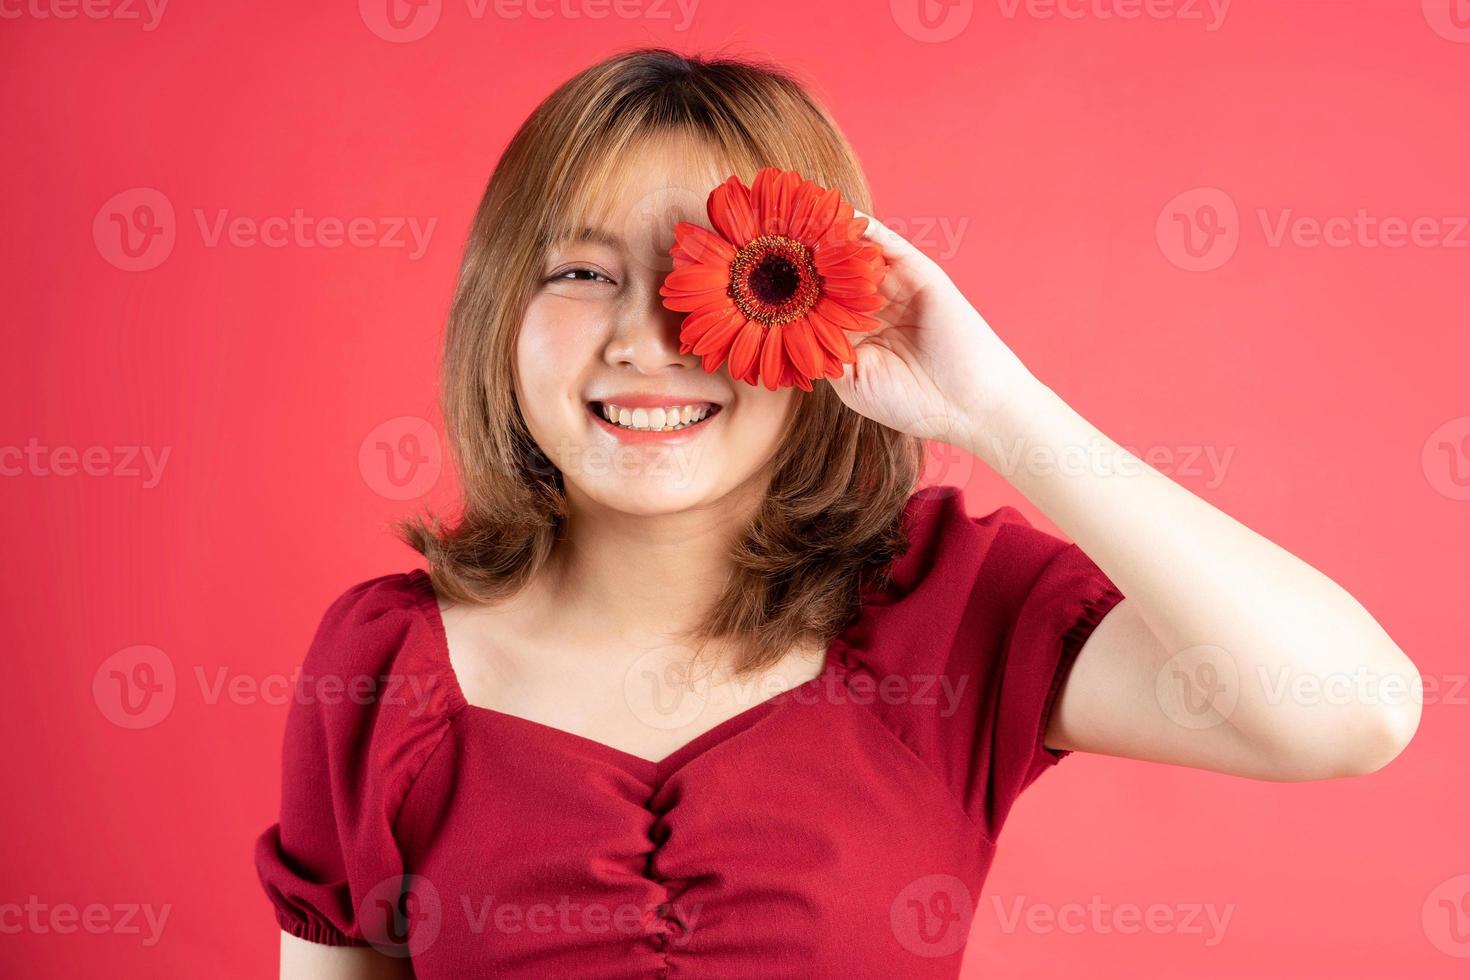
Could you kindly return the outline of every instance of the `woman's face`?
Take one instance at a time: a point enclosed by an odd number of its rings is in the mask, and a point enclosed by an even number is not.
[[[668,254],[677,220],[712,228],[705,212],[706,195],[729,175],[715,168],[713,155],[701,144],[685,141],[638,147],[621,165],[622,185],[612,190],[589,237],[551,246],[524,317],[516,346],[517,399],[533,438],[560,471],[573,504],[590,502],[627,513],[646,515],[671,513],[715,504],[737,489],[764,492],[768,464],[776,452],[800,393],[792,387],[773,391],[732,379],[725,366],[706,374],[697,355],[679,353],[679,328],[685,315],[664,308],[658,291],[673,264]]]

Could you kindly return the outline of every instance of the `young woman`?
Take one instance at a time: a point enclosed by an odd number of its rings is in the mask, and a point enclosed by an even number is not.
[[[1418,725],[1417,706],[1276,696],[1282,675],[1417,677],[1410,662],[1355,599],[1319,572],[1124,453],[1019,361],[935,263],[875,220],[864,233],[888,262],[880,330],[850,334],[857,361],[807,390],[751,384],[680,349],[681,314],[661,301],[676,221],[710,227],[705,197],[732,174],[746,181],[767,165],[794,171],[871,211],[860,166],[830,117],[786,73],[768,66],[646,50],[621,55],[583,71],[543,102],[507,147],[475,216],[450,322],[444,364],[444,412],[463,480],[463,513],[450,525],[405,525],[430,567],[356,584],[331,605],[310,648],[287,728],[281,821],[260,837],[256,864],[281,928],[283,977],[953,977],[999,832],[1017,795],[1071,750],[1100,753],[1286,782],[1370,773],[1398,755]],[[998,470],[1076,544],[1035,529],[1011,506],[972,518],[958,492],[915,491],[924,439],[962,449]],[[773,266],[762,288],[788,288]]]

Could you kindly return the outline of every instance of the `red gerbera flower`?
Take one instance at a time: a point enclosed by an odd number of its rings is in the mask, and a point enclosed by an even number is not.
[[[860,238],[868,224],[835,189],[825,189],[795,172],[769,167],[759,171],[749,189],[734,175],[710,193],[706,210],[716,233],[689,222],[677,222],[670,252],[675,266],[659,290],[667,309],[688,313],[680,329],[680,352],[701,355],[704,371],[715,372],[728,356],[731,376],[752,385],[762,383],[770,390],[794,385],[811,392],[813,379],[841,376],[844,364],[855,362],[854,350],[843,331],[868,332],[881,326],[868,315],[885,305],[877,290],[887,269],[879,245]]]

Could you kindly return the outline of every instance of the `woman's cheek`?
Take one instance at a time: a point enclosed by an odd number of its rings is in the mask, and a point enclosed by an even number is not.
[[[523,319],[516,346],[516,361],[519,403],[532,435],[547,451],[567,435],[567,406],[579,399],[578,386],[595,351],[589,351],[584,331],[563,317],[552,316],[545,304],[533,304]]]

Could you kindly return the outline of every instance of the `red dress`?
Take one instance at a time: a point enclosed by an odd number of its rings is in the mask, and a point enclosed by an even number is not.
[[[255,863],[281,929],[315,943],[374,946],[411,959],[419,980],[474,977],[639,978],[954,978],[999,831],[1017,795],[1064,755],[1042,745],[1048,711],[1078,649],[1122,594],[1080,549],[1034,527],[1008,505],[978,519],[965,514],[962,493],[945,488],[919,491],[907,503],[910,549],[894,563],[891,585],[864,589],[862,613],[830,646],[824,673],[724,721],[657,763],[559,729],[466,703],[453,674],[433,590],[422,570],[384,576],[353,586],[329,607],[306,658],[286,729],[281,819],[258,839]]]

